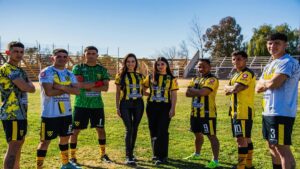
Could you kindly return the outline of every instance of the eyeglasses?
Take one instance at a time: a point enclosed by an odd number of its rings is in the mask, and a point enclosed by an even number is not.
[[[65,59],[69,57],[66,55],[56,55],[56,58],[64,58]]]

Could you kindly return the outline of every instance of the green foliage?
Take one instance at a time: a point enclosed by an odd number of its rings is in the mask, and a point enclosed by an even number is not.
[[[131,168],[124,165],[125,155],[125,146],[124,139],[125,129],[122,121],[117,115],[115,109],[115,93],[104,93],[105,110],[106,120],[105,124],[107,133],[107,154],[116,162],[113,164],[106,164],[99,161],[97,137],[94,129],[87,129],[80,132],[78,144],[78,161],[83,164],[83,168],[97,169],[98,168]],[[179,168],[192,169],[196,169],[203,168],[212,157],[210,143],[205,136],[205,141],[202,149],[200,161],[186,161],[182,159],[191,154],[194,150],[194,136],[189,130],[190,99],[185,97],[184,93],[178,93],[178,103],[175,116],[172,120],[170,125],[169,164],[158,168],[173,169]],[[228,168],[237,162],[237,146],[234,138],[232,138],[230,120],[228,113],[229,98],[223,94],[220,88],[217,98],[218,117],[217,132],[220,142],[220,156],[219,160],[222,168]],[[39,142],[40,112],[40,92],[39,90],[33,94],[29,94],[28,132],[25,143],[22,150],[21,165],[22,169],[35,169],[36,149]],[[256,168],[271,168],[271,159],[265,142],[262,138],[261,129],[261,95],[256,95],[255,102],[256,113],[252,135],[254,144],[254,164]],[[149,132],[145,113],[139,127],[138,137],[135,149],[135,154],[138,159],[138,164],[139,168],[153,168],[155,167],[151,161],[151,150]],[[60,158],[57,138],[50,144],[45,161],[45,169],[59,168],[60,164]],[[294,126],[292,150],[296,158],[296,162],[300,164],[300,132],[299,128],[300,122],[299,118],[297,118]],[[3,162],[3,157],[6,151],[6,143],[2,125],[0,127],[0,148],[1,152],[0,161],[1,165]]]
[[[212,57],[226,57],[231,56],[231,53],[235,50],[240,50],[243,37],[241,34],[241,28],[239,24],[237,24],[235,18],[229,16],[220,20],[219,24],[218,25],[214,25],[207,29],[205,34],[204,37],[205,45],[205,50],[206,52],[210,52]]]
[[[253,31],[254,32],[252,37],[247,46],[247,52],[249,56],[268,56],[270,55],[267,50],[266,43],[266,37],[270,34],[274,32],[279,32],[284,33],[288,36],[288,40],[289,40],[287,49],[288,53],[293,54],[291,55],[300,54],[300,51],[296,49],[299,45],[300,41],[300,35],[299,30],[295,29],[291,29],[291,28],[288,24],[284,23],[285,24],[278,25],[273,28],[271,25],[266,24],[262,25],[258,28],[254,28]]]

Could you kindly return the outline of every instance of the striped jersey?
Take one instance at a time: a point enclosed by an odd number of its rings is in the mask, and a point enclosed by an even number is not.
[[[193,88],[198,89],[207,88],[211,90],[211,92],[206,96],[193,97],[192,99],[191,108],[191,116],[195,117],[206,118],[216,118],[217,114],[216,106],[216,102],[215,102],[217,91],[219,86],[219,82],[217,78],[213,75],[210,72],[208,75],[201,77],[197,77],[192,80],[189,85],[188,88]]]
[[[66,69],[62,70],[57,69],[53,66],[50,66],[41,71],[39,75],[39,81],[41,86],[42,112],[42,117],[60,117],[65,116],[72,115],[70,98],[70,94],[65,93],[61,95],[55,96],[46,96],[44,88],[41,84],[46,83],[54,84],[54,83],[68,86],[72,84],[76,84],[77,82],[76,78],[72,72]]]
[[[246,67],[245,69],[239,72],[236,72],[230,80],[228,85],[232,86],[236,83],[238,83],[246,86],[248,87],[244,90],[240,91],[241,92],[231,94],[230,98],[231,102],[229,112],[232,118],[243,119],[248,120],[246,119],[252,120],[254,116],[254,97],[255,89],[256,77],[253,71],[250,69]]]
[[[12,81],[16,79],[21,78],[27,82],[28,82],[28,78],[25,72],[20,68],[16,66],[12,65],[8,63],[6,63],[0,67],[0,81],[1,101],[2,103],[0,111],[0,119],[3,120],[22,120],[27,118],[27,112],[28,100],[27,93],[20,90]]]
[[[153,84],[152,81],[152,75],[147,76],[145,80],[144,85],[145,87],[150,88],[150,94],[148,98],[148,101],[151,102],[161,102],[170,103],[170,101],[171,91],[180,89],[179,88],[178,85],[177,80],[176,78],[171,76],[172,75],[162,75],[159,74],[155,75],[156,84]]]
[[[121,89],[121,94],[120,96],[121,100],[134,100],[141,99],[143,95],[142,87],[143,85],[144,78],[142,74],[135,72],[128,72],[124,74],[124,77],[121,77],[120,74],[117,74],[115,78],[115,83],[116,85],[120,85]]]

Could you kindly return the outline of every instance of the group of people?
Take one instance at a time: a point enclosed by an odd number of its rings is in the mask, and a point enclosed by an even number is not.
[[[286,53],[287,37],[281,33],[274,33],[267,38],[267,48],[273,59],[265,68],[257,83],[255,73],[247,67],[247,54],[242,51],[232,52],[232,63],[236,71],[225,88],[225,95],[230,96],[229,114],[231,118],[232,133],[236,140],[238,148],[238,157],[237,164],[232,168],[241,169],[248,169],[255,168],[252,164],[253,145],[251,135],[254,113],[254,94],[263,92],[263,136],[268,142],[273,164],[273,169],[296,169],[296,162],[290,149],[292,130],[297,110],[298,82],[300,75],[299,62]],[[54,64],[47,67],[40,72],[39,77],[42,104],[40,136],[40,142],[37,148],[36,169],[42,168],[49,144],[54,139],[59,137],[59,146],[62,164],[61,169],[81,169],[77,162],[77,139],[80,131],[87,128],[90,122],[90,127],[96,129],[99,145],[99,158],[105,162],[112,162],[105,150],[106,141],[104,108],[101,93],[108,90],[110,77],[106,69],[97,63],[98,49],[93,46],[87,46],[84,51],[84,62],[74,66],[72,72],[65,68],[69,58],[68,53],[65,49],[55,49],[51,58]],[[147,96],[146,111],[152,149],[152,161],[157,165],[167,163],[168,157],[169,134],[168,130],[170,122],[175,113],[178,86],[177,79],[173,74],[166,58],[160,57],[155,61],[152,74],[145,76],[137,72],[138,61],[135,55],[131,53],[123,59],[122,68],[115,77],[116,93],[116,113],[123,121],[125,128],[125,163],[132,166],[136,166],[136,159],[134,152],[138,129],[144,110],[143,96]],[[27,107],[28,103],[27,92],[34,93],[36,88],[22,69],[18,66],[24,55],[24,45],[16,41],[9,43],[7,52],[9,59],[0,69],[0,85],[2,105],[0,115],[5,133],[8,146],[4,159],[3,169],[20,169],[20,163],[21,150],[27,131]],[[197,66],[199,75],[190,82],[186,92],[186,96],[192,98],[191,107],[190,127],[195,136],[195,152],[184,159],[189,160],[195,160],[200,159],[201,150],[204,140],[202,136],[206,134],[211,144],[213,157],[206,167],[215,168],[219,167],[219,157],[220,145],[216,134],[217,130],[217,116],[216,95],[219,85],[218,78],[211,73],[210,59],[200,59]],[[73,107],[71,106],[70,95],[76,95]]]

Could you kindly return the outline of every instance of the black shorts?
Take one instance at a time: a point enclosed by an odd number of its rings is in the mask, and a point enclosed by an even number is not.
[[[65,136],[69,136],[73,134],[72,127],[72,116],[65,116],[61,117],[57,117],[51,118],[42,117],[41,127],[40,134],[40,140],[50,140],[54,139],[58,136],[64,137]]]
[[[105,123],[104,110],[103,108],[86,108],[76,107],[74,108],[73,119],[73,128],[76,129],[86,129],[88,125],[88,124],[90,120],[90,127],[93,128],[97,127],[98,128],[104,128]]]
[[[282,116],[263,116],[262,123],[263,124],[262,129],[264,139],[269,140],[267,141],[271,144],[278,145],[292,145],[291,137],[295,118]]]
[[[6,141],[8,142],[12,141],[23,140],[27,132],[27,120],[2,120],[3,128],[5,132],[6,137]]]
[[[205,118],[195,117],[191,116],[190,121],[190,126],[191,126],[190,130],[194,133],[201,133],[205,135],[216,135],[216,118],[208,118],[210,119]]]
[[[237,119],[234,118],[232,119],[231,120],[232,131],[233,137],[238,137],[236,138],[240,137],[251,138],[251,134],[253,122],[253,120],[251,120]]]

